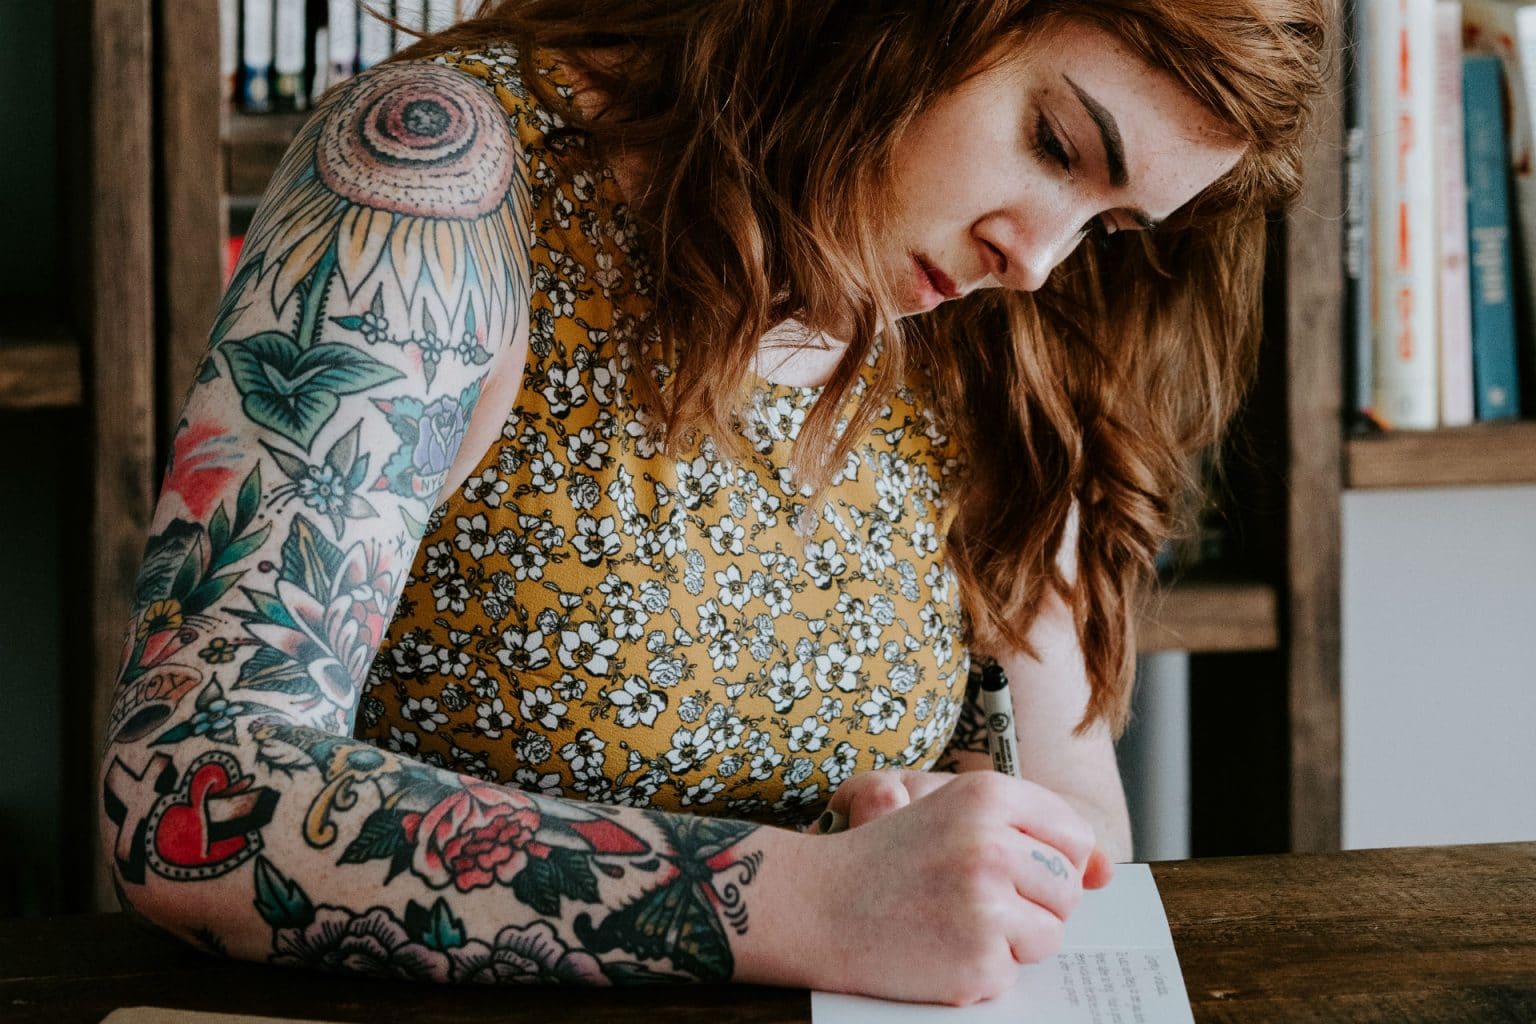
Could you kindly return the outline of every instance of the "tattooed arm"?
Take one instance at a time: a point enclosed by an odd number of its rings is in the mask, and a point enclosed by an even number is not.
[[[360,691],[432,508],[497,434],[523,371],[527,340],[529,209],[522,157],[502,109],[483,85],[451,68],[386,64],[330,93],[287,152],[257,213],[180,424],[141,569],[100,779],[103,844],[124,903],[164,930],[237,957],[443,981],[730,979],[805,985],[817,982],[794,939],[808,923],[826,935],[802,883],[807,837],[739,822],[603,807],[526,794],[389,753],[350,738]]]

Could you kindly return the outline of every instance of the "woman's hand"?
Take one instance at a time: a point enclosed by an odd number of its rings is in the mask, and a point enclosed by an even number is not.
[[[1065,922],[1081,897],[1085,873],[1093,888],[1108,881],[1109,863],[1095,848],[1093,828],[1059,795],[1034,783],[987,771],[920,780],[921,772],[873,773],[857,788],[853,778],[834,797],[855,824],[851,830],[815,839],[826,851],[814,859],[815,890],[828,900],[837,935],[816,987],[893,999],[966,1005],[997,996],[1015,983],[1018,966],[1053,955],[1061,946]]]
[[[913,771],[908,769],[885,769],[854,775],[834,793],[823,815],[807,828],[808,835],[825,834],[859,826],[905,806],[941,788],[960,776],[950,773]],[[1083,883],[1085,888],[1096,889],[1107,885],[1113,878],[1113,862],[1097,844],[1091,853]]]
[[[939,789],[958,777],[951,773],[926,772],[903,769],[885,769],[853,775],[835,791],[824,814],[806,830],[811,834],[825,834],[859,826],[905,806]]]

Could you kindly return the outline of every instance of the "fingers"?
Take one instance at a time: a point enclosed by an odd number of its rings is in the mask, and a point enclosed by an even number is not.
[[[1053,955],[1061,949],[1065,935],[1065,926],[1062,920],[1037,906],[1026,905],[1022,910],[1016,925],[1010,929],[1008,938],[1010,951],[1015,962],[1022,965],[1037,962]]]
[[[1109,884],[1113,877],[1114,871],[1114,866],[1108,855],[1100,848],[1096,846],[1090,856],[1083,878],[1084,887],[1090,889],[1099,889]]]
[[[857,789],[852,798],[848,810],[849,828],[855,828],[911,804],[911,795],[899,772],[876,772],[867,777],[867,781]]]
[[[806,830],[811,834],[832,834],[863,824],[913,803],[915,787],[918,797],[942,786],[955,776],[930,777],[930,773],[916,772],[899,769],[886,769],[880,771],[857,775],[846,782],[833,793],[822,816]]]
[[[1026,835],[1063,853],[1080,874],[1085,870],[1089,857],[1095,846],[1096,837],[1092,827],[1066,800],[1052,790],[1026,780],[1012,778],[994,773],[985,773],[985,784],[1005,788],[1001,794],[992,794],[991,799],[1000,800],[1008,823]]]
[[[1013,877],[1016,890],[1021,897],[1049,912],[1064,923],[1079,903],[1083,888],[1079,873],[1060,851],[1026,838],[1012,854]]]

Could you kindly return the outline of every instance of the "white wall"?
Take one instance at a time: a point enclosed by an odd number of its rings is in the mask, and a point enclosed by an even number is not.
[[[1191,816],[1189,654],[1180,650],[1139,655],[1129,723],[1115,750],[1126,794],[1133,838],[1133,860],[1140,862],[1188,858],[1191,851]]]
[[[1346,848],[1536,840],[1536,486],[1435,490],[1353,491],[1344,494],[1342,589],[1343,842]]]

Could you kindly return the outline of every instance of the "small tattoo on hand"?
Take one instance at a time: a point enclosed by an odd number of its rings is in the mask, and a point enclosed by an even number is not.
[[[1037,849],[1032,852],[1032,858],[1044,864],[1052,874],[1056,876],[1065,877],[1068,873],[1059,856],[1053,856],[1048,858]]]

